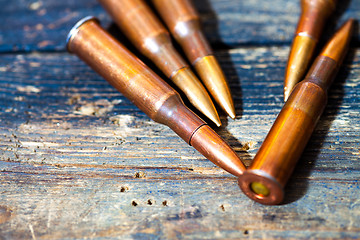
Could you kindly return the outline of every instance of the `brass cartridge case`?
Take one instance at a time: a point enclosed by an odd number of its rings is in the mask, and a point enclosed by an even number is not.
[[[297,84],[278,116],[250,166],[239,179],[239,186],[247,196],[256,201],[265,204],[278,204],[283,200],[284,194],[284,187],[304,149],[324,109],[327,102],[327,92],[340,66],[347,51],[352,32],[354,20],[349,20],[332,38],[328,43],[322,52],[317,58],[305,79]]]
[[[191,104],[211,120],[219,127],[221,122],[215,107],[207,91],[200,81],[192,71],[186,62],[179,54],[173,46],[169,33],[144,0],[98,0],[111,16],[119,27],[141,53],[154,62],[159,69],[184,93],[189,100]]]
[[[285,74],[284,85],[284,101],[286,101],[294,87],[304,76],[312,59],[318,41],[327,19],[335,9],[337,0],[301,0],[301,8],[302,10],[291,49]]]
[[[212,50],[201,29],[199,16],[189,0],[152,0],[155,7],[160,14],[166,24],[174,37],[181,46],[190,62],[192,63],[204,84],[220,107],[232,118],[235,119],[235,110],[233,101],[229,87],[224,74],[214,55]]]
[[[185,141],[196,149],[208,159],[225,170],[237,176],[241,175],[245,167],[237,155],[223,139],[195,114],[184,105],[178,93],[123,46],[111,36],[101,27],[96,19],[89,17],[78,22],[70,32],[68,36],[67,45],[69,52],[75,53],[78,57],[84,61],[109,82],[114,87],[152,119],[157,122],[168,126]]]

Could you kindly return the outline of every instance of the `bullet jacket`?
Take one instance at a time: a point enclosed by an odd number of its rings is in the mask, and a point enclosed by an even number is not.
[[[219,127],[221,123],[215,107],[207,91],[200,81],[175,49],[173,45],[169,34],[167,30],[152,11],[145,1],[141,0],[98,0],[112,17],[116,23],[139,51],[148,58],[155,63],[158,68],[184,93],[189,100],[191,104],[211,120]]]
[[[322,52],[317,58],[305,79],[297,84],[281,111],[250,166],[239,179],[239,186],[247,196],[256,201],[265,204],[278,204],[283,200],[284,194],[283,189],[306,145],[324,109],[327,102],[327,92],[340,66],[347,51],[353,28],[354,21],[349,19],[337,32],[328,43]]]
[[[337,1],[335,0],[301,0],[301,8],[302,10],[291,49],[285,75],[284,86],[284,100],[286,101],[294,87],[304,76],[307,71],[311,61],[324,26],[328,18],[335,9]]]
[[[68,36],[67,45],[69,51],[75,54],[89,65],[119,91],[152,119],[157,122],[167,125],[185,141],[191,145],[212,162],[238,177],[246,168],[234,151],[202,120],[184,105],[178,93],[173,89],[151,70],[111,36],[99,25],[96,19],[89,17],[78,22],[70,32]]]
[[[224,74],[221,69],[219,64],[214,56],[211,48],[201,30],[199,16],[189,0],[151,0],[158,11],[174,37],[181,46],[191,63],[195,68],[201,79],[215,100],[219,105],[231,118],[235,119],[235,110],[233,100]]]

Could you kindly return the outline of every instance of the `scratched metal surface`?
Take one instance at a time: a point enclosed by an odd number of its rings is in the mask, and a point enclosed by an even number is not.
[[[234,177],[213,165],[184,142],[166,127],[153,122],[82,62],[64,51],[64,39],[68,30],[77,19],[90,14],[99,16],[107,27],[111,22],[96,1],[29,1],[17,0],[10,3],[3,1],[0,17],[6,23],[0,27],[0,191],[0,239],[74,239],[97,238],[146,239],[230,239],[247,238],[251,239],[278,238],[288,239],[331,238],[360,238],[360,169],[359,156],[360,116],[359,111],[360,53],[356,39],[329,94],[329,103],[286,189],[286,202],[279,206],[263,206],[250,200],[241,193]],[[207,5],[197,0],[196,4],[204,21],[207,35],[216,48],[216,54],[228,78],[234,97],[237,113],[236,121],[221,116],[224,126],[216,130],[237,152],[248,166],[282,106],[282,80],[292,33],[296,23],[297,3],[277,0],[272,2],[211,0]],[[359,1],[352,1],[344,14],[340,16],[340,22],[350,16],[359,18]]]

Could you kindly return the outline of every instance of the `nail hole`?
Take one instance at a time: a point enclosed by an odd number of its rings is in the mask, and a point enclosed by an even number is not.
[[[143,178],[147,175],[143,172],[137,172],[134,174],[134,178]]]
[[[168,206],[168,203],[165,199],[162,203],[163,206]]]
[[[248,235],[249,231],[248,233],[248,230],[245,230],[244,233],[246,235]]]
[[[132,203],[132,206],[137,206],[139,204],[135,201],[132,201],[131,205]]]
[[[225,209],[224,205],[221,205],[220,208],[222,211],[225,211]]]
[[[128,189],[128,187],[121,186],[123,187],[120,188],[120,192],[126,192]]]
[[[147,202],[148,205],[153,205],[153,202],[150,198]]]

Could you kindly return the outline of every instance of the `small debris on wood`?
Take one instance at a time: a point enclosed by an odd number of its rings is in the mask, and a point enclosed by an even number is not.
[[[144,172],[137,172],[134,174],[134,178],[145,178],[146,177],[146,173]]]

